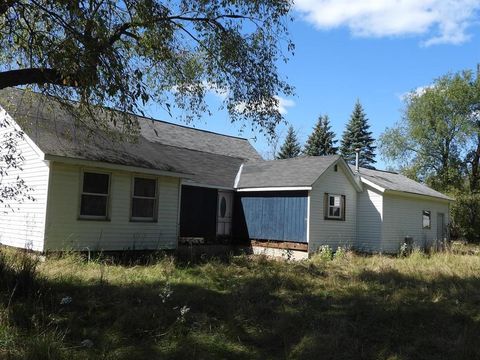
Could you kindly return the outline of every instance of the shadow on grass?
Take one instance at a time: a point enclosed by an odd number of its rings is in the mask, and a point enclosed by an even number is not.
[[[395,271],[378,272],[362,271],[350,284],[326,285],[319,276],[306,269],[266,262],[262,264],[246,264],[248,272],[236,275],[212,272],[204,276],[196,275],[185,281],[167,284],[161,281],[142,286],[115,286],[103,283],[63,283],[35,278],[34,293],[10,301],[8,296],[2,293],[2,307],[8,307],[8,326],[17,336],[15,343],[19,350],[9,354],[40,359],[74,358],[135,359],[282,359],[451,359],[480,358],[479,337],[480,278],[440,277],[433,281],[425,281],[403,275]],[[92,348],[80,346],[85,338],[92,342]],[[61,300],[67,296],[72,297],[72,303],[61,305]],[[192,265],[190,273],[195,273],[196,265]],[[16,272],[5,268],[4,272]]]

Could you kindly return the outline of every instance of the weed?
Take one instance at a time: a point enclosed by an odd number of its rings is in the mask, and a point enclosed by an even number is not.
[[[339,247],[334,253],[329,247],[323,247],[312,259],[299,262],[274,261],[262,256],[230,256],[228,261],[211,259],[195,263],[179,262],[169,256],[156,256],[144,261],[122,261],[93,258],[87,261],[76,254],[48,257],[45,262],[37,263],[29,254],[26,261],[24,253],[10,250],[0,252],[0,358],[49,359],[120,359],[153,358],[183,359],[189,358],[268,359],[278,358],[299,359],[334,358],[397,359],[480,358],[480,348],[476,345],[480,332],[478,305],[480,301],[480,248],[462,246],[446,252],[436,252],[426,255],[418,250],[403,258],[378,255],[362,256]],[[12,295],[18,276],[23,272],[21,283],[31,285],[35,289]]]

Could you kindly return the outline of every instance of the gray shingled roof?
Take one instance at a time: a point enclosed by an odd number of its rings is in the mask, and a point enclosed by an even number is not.
[[[237,188],[282,187],[289,187],[312,186],[313,184],[328,167],[338,160],[341,156],[335,155],[330,156],[300,157],[288,159],[254,162],[247,163],[243,166]]]
[[[116,140],[112,130],[96,130],[93,137],[87,126],[78,123],[52,98],[37,94],[24,95],[23,90],[0,90],[0,103],[44,153],[50,155],[111,163],[165,171],[183,173],[194,182],[222,187],[233,187],[234,180],[240,166],[245,161],[262,159],[246,139],[222,135],[141,117],[137,117],[141,128],[140,134],[134,141]]]
[[[416,194],[439,198],[447,200],[452,200],[451,198],[439,192],[432,189],[425,185],[408,178],[400,174],[392,172],[360,168],[360,176],[387,190]],[[354,166],[350,167],[354,170]]]

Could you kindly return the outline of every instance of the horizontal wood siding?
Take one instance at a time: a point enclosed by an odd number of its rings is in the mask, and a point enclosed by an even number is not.
[[[303,242],[307,242],[307,191],[297,192],[272,192],[238,193],[234,213],[234,227],[235,235],[251,239]]]
[[[314,184],[310,193],[310,223],[309,252],[316,252],[321,245],[328,245],[335,251],[339,246],[354,246],[356,238],[356,220],[357,192],[354,186],[347,177],[342,167],[338,165],[338,169],[335,173],[334,167],[330,167]],[[324,199],[325,193],[336,194],[345,196],[345,221],[325,219],[324,208]]]
[[[78,219],[81,183],[81,167],[70,165],[54,163],[52,169],[50,182],[51,186],[47,218],[46,245],[46,250],[72,249],[77,250],[88,249],[96,251],[101,250],[117,250],[170,249],[175,248],[177,243],[178,223],[179,178],[158,176],[158,222],[131,222],[130,218],[132,173],[116,171],[103,171],[111,173],[110,208],[110,221],[91,221]],[[85,170],[93,171],[102,169],[85,168]]]
[[[0,204],[0,243],[5,245],[22,248],[26,248],[37,251],[43,251],[43,246],[47,198],[49,175],[49,168],[48,163],[42,160],[42,154],[27,142],[25,137],[17,141],[18,150],[25,159],[21,165],[22,169],[12,169],[8,171],[8,175],[0,179],[2,186],[15,183],[18,176],[25,181],[26,185],[32,188],[31,194],[35,200],[26,200],[22,203],[15,202],[7,200],[5,204],[11,205],[11,209],[4,207],[4,204]],[[0,141],[4,140],[4,135],[11,132],[14,128],[0,128]],[[0,122],[7,115],[0,107]]]
[[[437,238],[437,214],[442,212],[445,216],[445,223],[449,224],[449,207],[448,203],[434,200],[424,199],[394,195],[385,193],[383,209],[384,213],[384,218],[382,232],[383,237],[381,250],[388,253],[394,253],[398,252],[400,247],[403,243],[406,236],[411,236],[416,246],[422,247],[426,244],[430,243]],[[422,229],[422,214],[423,210],[427,210],[431,211],[431,229]]]
[[[376,190],[364,184],[364,191],[357,195],[358,202],[357,205],[357,241],[355,246],[357,250],[368,252],[378,252],[382,251],[382,246],[381,242],[382,236],[383,200],[383,195]]]

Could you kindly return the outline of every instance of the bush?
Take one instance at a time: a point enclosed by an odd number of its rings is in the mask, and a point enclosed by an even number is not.
[[[470,242],[480,243],[480,194],[455,194],[455,203],[452,203],[451,212],[452,220],[450,226],[451,239],[461,239]]]

